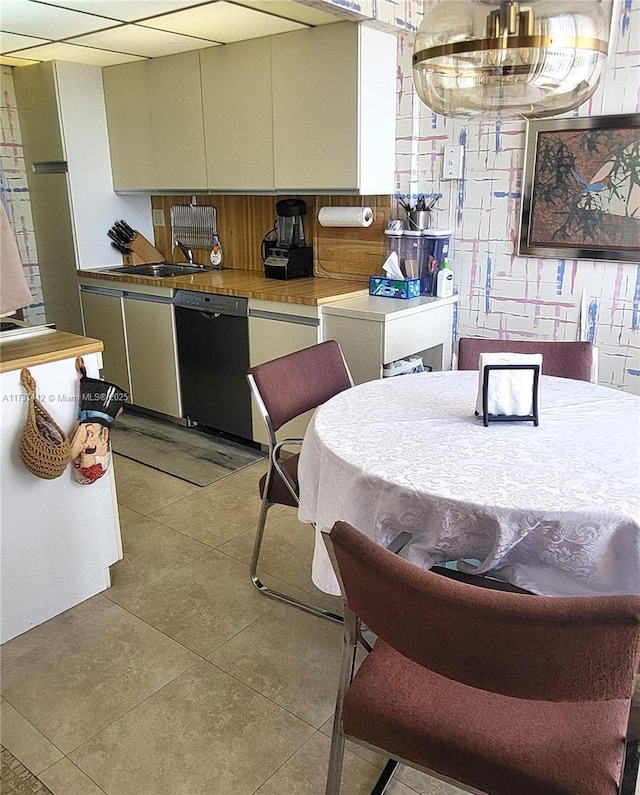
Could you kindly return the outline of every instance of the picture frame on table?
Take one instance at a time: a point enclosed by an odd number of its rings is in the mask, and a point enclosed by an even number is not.
[[[517,251],[519,255],[557,258],[640,262],[640,113],[632,114],[577,118],[532,120],[527,123],[519,237]]]

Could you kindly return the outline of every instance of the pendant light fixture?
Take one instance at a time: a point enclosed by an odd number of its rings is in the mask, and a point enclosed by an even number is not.
[[[415,38],[413,58],[413,73],[416,90],[421,100],[436,113],[447,116],[464,117],[482,116],[496,118],[522,117],[537,118],[560,114],[577,107],[586,101],[596,89],[608,47],[608,25],[598,0],[466,0],[442,0],[427,10]]]

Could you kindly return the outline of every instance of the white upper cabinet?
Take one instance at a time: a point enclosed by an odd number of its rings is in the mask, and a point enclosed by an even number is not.
[[[188,190],[207,189],[199,55],[196,51],[175,55],[103,68],[103,79],[114,190]]]
[[[210,190],[231,191],[239,190],[255,192],[274,189],[273,114],[271,79],[271,42],[269,36],[236,44],[209,48],[200,52],[202,80],[202,91],[208,185]]]
[[[180,192],[192,190],[259,192],[347,192],[371,195],[395,192],[395,150],[397,41],[395,35],[348,21],[103,69],[115,190],[162,190]]]
[[[276,188],[283,190],[331,191],[343,190],[369,194],[393,194],[395,186],[395,98],[397,42],[395,36],[350,22],[343,22],[308,30],[278,35],[272,38],[272,65]]]
[[[103,68],[102,72],[114,190],[156,190],[158,186],[153,145],[147,60]]]
[[[207,184],[199,52],[193,51],[174,55],[148,60],[148,72],[153,142],[159,190],[206,190]]]

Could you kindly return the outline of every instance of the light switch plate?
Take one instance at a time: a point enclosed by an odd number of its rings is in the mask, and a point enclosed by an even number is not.
[[[462,178],[462,172],[464,148],[461,146],[447,146],[443,148],[443,157],[442,180],[458,180]]]
[[[165,225],[164,211],[161,209],[152,209],[152,222],[153,226],[158,227],[164,227]]]

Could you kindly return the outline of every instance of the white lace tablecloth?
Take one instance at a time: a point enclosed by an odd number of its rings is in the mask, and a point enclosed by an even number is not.
[[[344,520],[384,544],[406,529],[414,538],[401,555],[422,566],[465,558],[480,559],[479,573],[487,573],[543,595],[640,594],[640,397],[585,382],[541,376],[539,426],[517,422],[493,423],[486,429],[474,414],[478,375],[469,371],[416,374],[372,381],[343,392],[317,410],[305,436],[300,458],[300,520],[317,524],[312,576],[315,585],[327,593],[340,593],[319,530],[329,530],[336,520]]]

